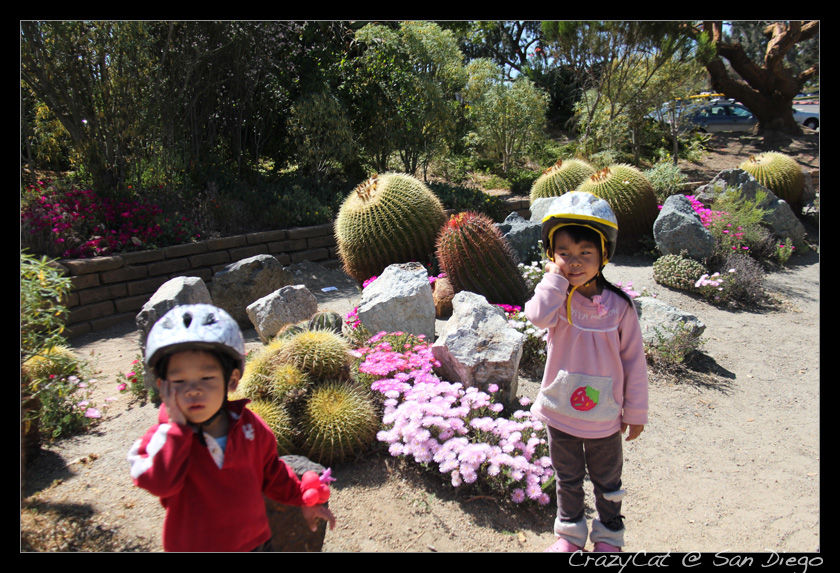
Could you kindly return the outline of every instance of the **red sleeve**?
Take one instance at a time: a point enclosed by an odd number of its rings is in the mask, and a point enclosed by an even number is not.
[[[161,498],[168,497],[178,492],[181,488],[188,470],[193,434],[191,430],[177,424],[163,423],[151,427],[144,436],[133,444],[128,455],[131,477],[136,485]]]
[[[252,412],[248,411],[255,419],[254,426],[261,429],[264,456],[263,461],[263,494],[281,504],[299,506],[304,505],[302,497],[302,488],[300,480],[291,468],[278,456],[276,439],[273,433],[268,427],[265,422]]]

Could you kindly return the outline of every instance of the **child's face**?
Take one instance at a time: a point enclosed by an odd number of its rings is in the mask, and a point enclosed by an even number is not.
[[[554,262],[572,286],[581,286],[596,276],[600,269],[602,261],[602,256],[599,247],[586,239],[577,244],[571,236],[566,230],[560,229],[554,233]]]
[[[238,369],[234,370],[229,381],[224,381],[224,374],[220,361],[212,354],[202,350],[176,352],[170,357],[167,370],[167,380],[177,406],[188,422],[199,424],[204,422],[219,410],[227,393],[236,389],[240,374]],[[158,379],[158,387],[163,383]]]

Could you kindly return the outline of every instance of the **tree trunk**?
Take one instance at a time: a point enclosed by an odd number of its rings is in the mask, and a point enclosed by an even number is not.
[[[763,62],[759,65],[748,58],[741,44],[723,41],[722,22],[703,22],[703,31],[707,32],[717,51],[717,55],[705,64],[710,75],[712,88],[742,103],[755,114],[758,121],[757,133],[780,132],[793,135],[801,133],[801,128],[793,118],[792,103],[806,81],[818,73],[818,65],[795,75],[784,63],[785,56],[796,43],[811,38],[819,32],[819,21],[805,23],[793,21],[789,23],[777,22],[769,26],[764,32],[770,37]],[[733,78],[721,58],[725,58],[739,78]]]

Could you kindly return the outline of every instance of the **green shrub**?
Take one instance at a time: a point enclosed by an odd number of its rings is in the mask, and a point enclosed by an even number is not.
[[[661,205],[670,196],[679,193],[687,180],[687,176],[670,159],[666,158],[658,162],[651,168],[643,172],[652,185],[658,201]]]

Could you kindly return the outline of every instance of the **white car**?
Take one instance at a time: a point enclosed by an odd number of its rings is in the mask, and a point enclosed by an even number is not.
[[[803,109],[798,109],[794,107],[793,110],[795,119],[797,123],[814,130],[818,130],[819,126],[819,112],[814,112],[806,111]]]

